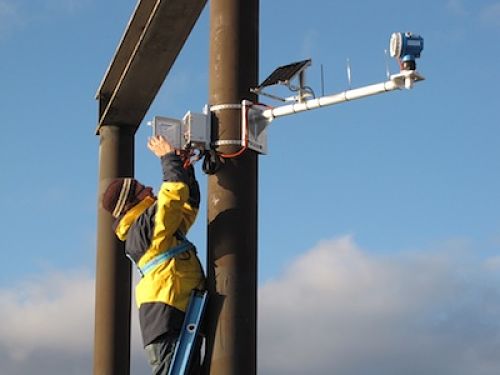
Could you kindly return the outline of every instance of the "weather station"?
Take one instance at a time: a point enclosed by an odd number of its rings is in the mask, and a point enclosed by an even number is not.
[[[153,134],[163,136],[176,148],[191,152],[194,161],[200,159],[202,155],[209,155],[211,159],[204,167],[205,172],[212,173],[219,164],[215,159],[236,157],[242,154],[247,148],[262,154],[267,154],[267,126],[276,118],[350,101],[397,90],[411,90],[415,84],[425,79],[416,69],[416,59],[420,57],[424,44],[423,37],[409,32],[396,32],[391,35],[389,46],[390,56],[397,60],[400,69],[399,73],[391,74],[387,68],[387,81],[351,89],[316,98],[313,89],[306,85],[305,72],[312,63],[311,59],[296,62],[278,67],[257,87],[250,89],[252,93],[285,103],[278,106],[271,106],[244,100],[240,103],[221,104],[210,106],[206,105],[202,113],[187,112],[181,120],[156,115],[148,124],[153,127]],[[234,140],[212,139],[211,128],[211,113],[229,109],[241,109],[241,138]],[[283,85],[292,92],[293,96],[281,97],[266,91],[270,86]],[[236,145],[241,147],[239,151],[230,155],[218,153],[217,148],[223,145]],[[350,87],[351,75],[349,65],[347,73]]]
[[[325,96],[323,86],[318,97],[306,81],[306,73],[313,61],[307,59],[278,67],[259,85],[258,78],[260,28],[259,23],[259,0],[186,0],[177,2],[168,0],[139,0],[96,94],[98,102],[98,125],[95,132],[99,137],[99,197],[112,178],[133,178],[135,174],[135,140],[136,132],[180,53],[206,5],[210,3],[208,104],[200,111],[188,111],[181,119],[156,115],[150,122],[154,134],[164,136],[174,148],[183,154],[186,166],[203,158],[203,169],[207,176],[207,209],[206,287],[208,294],[194,295],[193,309],[188,309],[173,361],[186,370],[202,314],[205,337],[204,373],[212,375],[253,375],[257,374],[258,190],[259,155],[268,153],[267,132],[270,123],[281,117],[387,92],[411,89],[424,78],[417,70],[416,62],[424,47],[423,37],[410,33],[393,33],[386,53],[386,65],[389,55],[400,63],[398,71],[394,75],[387,70],[384,82],[351,88],[351,71],[348,63],[348,84],[346,90]],[[95,301],[94,374],[129,375],[130,369],[132,272],[129,261],[123,256],[124,244],[117,240],[113,227],[114,218],[98,203]],[[270,99],[278,105],[263,104],[259,101]],[[274,91],[287,93],[275,96]]]
[[[313,89],[306,85],[305,71],[313,62],[309,59],[278,67],[259,86],[249,89],[251,93],[283,102],[281,106],[272,107],[264,104],[243,100],[239,103],[226,103],[209,106],[205,105],[202,113],[194,113],[190,111],[181,119],[156,116],[148,125],[152,126],[154,135],[162,135],[176,149],[187,153],[187,164],[194,163],[204,156],[203,171],[209,175],[218,172],[226,159],[236,158],[249,149],[261,154],[267,154],[267,127],[276,118],[396,90],[411,90],[415,83],[425,79],[416,69],[416,61],[423,49],[423,37],[407,32],[405,33],[392,33],[390,40],[390,56],[397,59],[400,71],[391,75],[388,66],[386,71],[387,80],[383,82],[346,90],[341,92],[316,98]],[[186,322],[191,322],[191,327],[198,327],[201,323],[205,307],[206,293],[192,300],[173,359],[173,367],[183,370],[172,373],[183,373],[190,361],[193,341],[195,337]],[[239,111],[240,133],[240,139],[217,139],[212,132],[212,117],[225,110]],[[284,98],[266,91],[270,86],[283,85],[294,94]],[[224,154],[218,151],[219,146],[230,145],[239,147],[238,151],[231,154]],[[350,67],[348,64],[348,72],[349,87],[351,80]]]

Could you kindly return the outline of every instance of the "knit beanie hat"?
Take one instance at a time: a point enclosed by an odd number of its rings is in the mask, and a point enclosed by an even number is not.
[[[151,187],[146,187],[133,178],[118,178],[111,182],[104,193],[102,199],[103,208],[112,214],[116,219],[147,196],[153,196]]]

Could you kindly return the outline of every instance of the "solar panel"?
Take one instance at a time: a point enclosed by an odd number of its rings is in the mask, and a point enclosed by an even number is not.
[[[311,64],[311,59],[305,60],[281,66],[275,69],[258,87],[259,90],[260,88],[277,84],[286,84],[295,76],[303,71],[307,67]]]

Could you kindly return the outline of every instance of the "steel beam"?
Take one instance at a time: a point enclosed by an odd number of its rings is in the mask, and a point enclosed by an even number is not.
[[[177,57],[203,9],[207,0],[141,0],[138,4],[112,61],[98,90],[96,97],[100,103],[100,109],[97,133],[103,125],[111,125],[131,126],[135,131],[140,124]]]

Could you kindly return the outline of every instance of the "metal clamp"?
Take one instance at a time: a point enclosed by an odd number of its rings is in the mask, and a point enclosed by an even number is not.
[[[211,112],[213,112],[223,110],[229,110],[240,109],[242,108],[242,104],[220,104],[216,105],[213,105],[209,108]]]
[[[231,145],[241,145],[242,140],[219,140],[212,143],[214,146]]]
[[[244,107],[243,106],[242,104],[220,104],[216,105],[210,106],[210,111],[212,112],[224,110],[240,110]],[[241,145],[242,141],[240,140],[218,140],[214,142],[211,144],[215,146],[234,145]]]

